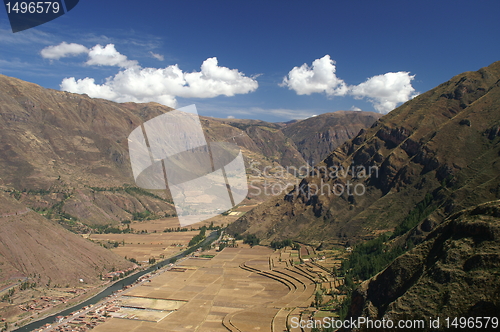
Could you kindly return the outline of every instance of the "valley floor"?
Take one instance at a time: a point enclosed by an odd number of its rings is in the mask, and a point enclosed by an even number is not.
[[[89,327],[98,332],[119,331],[215,331],[283,331],[289,326],[292,318],[306,320],[314,316],[318,317],[321,313],[310,305],[317,292],[334,289],[341,285],[341,281],[331,276],[327,269],[305,259],[307,263],[299,264],[300,254],[297,250],[285,249],[275,251],[269,248],[260,246],[250,247],[239,242],[237,248],[227,247],[220,252],[206,251],[199,255],[184,259],[176,264],[149,277],[139,284],[128,289],[83,313],[69,324],[54,326],[43,331],[87,330]],[[290,329],[295,332],[301,329]]]

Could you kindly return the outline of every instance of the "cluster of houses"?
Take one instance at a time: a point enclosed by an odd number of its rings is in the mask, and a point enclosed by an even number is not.
[[[45,296],[40,297],[42,298],[32,300],[27,304],[20,305],[18,306],[21,310],[29,312],[39,312],[53,307],[62,303],[67,303],[69,298],[62,296],[55,297]]]
[[[74,317],[70,320],[54,328],[49,331],[66,332],[84,332],[90,330],[109,319],[110,319],[110,313],[117,312],[120,308],[116,306],[115,301],[113,301],[102,306],[96,309],[80,315],[76,312],[71,313],[67,316],[58,316],[54,319],[56,324],[61,323],[71,317]],[[39,332],[44,331],[52,327],[50,324],[46,324],[45,326],[38,330]],[[91,307],[87,306],[88,307],[83,307],[81,311],[85,311]]]
[[[70,320],[50,330],[50,331],[65,332],[81,332],[90,330],[109,319],[120,310],[120,307],[117,299],[110,300],[115,296],[127,289],[131,288],[134,285],[144,281],[150,281],[151,273],[145,274],[147,275],[142,276],[133,284],[127,286],[111,295],[109,300],[95,309],[86,313],[83,312],[91,308],[91,306],[84,307],[78,312],[73,312],[66,316],[57,316],[54,323],[58,324],[70,318]],[[45,331],[51,327],[50,323],[45,325],[40,331]],[[116,271],[115,273],[123,273],[126,271]],[[78,315],[81,311],[82,314]]]
[[[116,271],[110,272],[103,276],[102,279],[104,280],[108,279],[109,280],[115,280],[129,274],[136,269],[134,268],[136,267],[132,267],[122,271]]]
[[[90,330],[109,319],[121,309],[118,300],[116,296],[126,290],[142,282],[150,282],[152,275],[158,273],[155,271],[146,274],[138,278],[133,284],[125,286],[123,289],[117,291],[107,299],[107,301],[94,310],[88,311],[92,306],[83,307],[80,311],[73,312],[66,316],[57,316],[54,323],[56,324],[53,328],[51,324],[47,324],[36,332],[48,331],[67,332],[81,332]],[[52,306],[61,301],[67,301],[67,299],[63,297],[49,297],[45,296],[38,300],[34,300],[33,303],[46,302],[45,306],[40,306],[46,309],[48,305]],[[106,274],[103,278],[112,279],[117,276],[125,275],[133,271],[136,267],[121,271],[116,271]],[[172,268],[174,264],[170,264],[169,267]],[[79,292],[76,290],[72,292]]]

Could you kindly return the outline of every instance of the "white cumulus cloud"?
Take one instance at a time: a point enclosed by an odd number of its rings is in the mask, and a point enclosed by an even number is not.
[[[108,86],[95,84],[95,80],[92,78],[86,78],[77,80],[73,77],[69,78],[65,78],[60,85],[63,90],[75,93],[85,93],[92,97],[97,98],[110,99],[112,100],[116,98],[116,93]]]
[[[294,91],[299,95],[309,95],[312,93],[319,93],[324,92],[330,96],[341,96],[347,94],[347,87],[344,81],[336,76],[335,72],[336,72],[335,62],[331,59],[329,55],[325,55],[324,57],[314,60],[311,67],[304,63],[302,66],[293,68],[283,80],[280,86],[285,86]]]
[[[301,67],[295,67],[284,77],[283,81],[280,85],[295,91],[299,95],[309,95],[312,93],[324,93],[328,96],[345,96],[350,95],[357,99],[361,99],[365,98],[372,103],[374,108],[379,112],[384,114],[389,112],[398,106],[398,104],[406,102],[417,95],[411,83],[415,76],[407,72],[389,72],[381,75],[377,75],[369,78],[364,82],[357,85],[348,85],[341,79],[336,76],[336,70],[335,63],[327,54],[324,57],[314,60],[311,67],[304,63]]]
[[[371,77],[361,84],[351,87],[350,93],[356,98],[368,98],[378,112],[383,113],[388,113],[394,109],[395,109],[397,104],[405,102],[416,96],[415,90],[411,84],[411,81],[416,77],[407,72],[401,71],[396,73],[388,73]]]
[[[75,56],[84,53],[88,53],[89,49],[84,46],[80,44],[63,42],[58,45],[45,47],[40,53],[43,58],[54,60],[57,60],[61,58],[71,56]]]
[[[98,44],[92,47],[88,53],[88,60],[86,63],[87,65],[110,66],[116,66],[126,68],[137,66],[138,62],[134,60],[128,60],[126,56],[118,52],[115,48],[115,44],[109,44],[104,47]]]
[[[245,94],[254,91],[258,88],[258,84],[254,77],[247,77],[236,69],[230,69],[226,67],[222,67],[218,66],[218,61],[216,57],[212,57],[205,60],[201,66],[201,72],[184,73],[184,78],[187,85],[183,86],[183,90],[177,95],[181,97],[210,98],[221,95],[230,96],[237,94]]]
[[[64,79],[60,86],[62,90],[77,93],[85,93],[92,97],[103,98],[119,102],[147,102],[154,101],[174,108],[177,104],[176,97],[197,98],[211,98],[222,95],[231,96],[238,94],[244,94],[254,91],[258,88],[258,83],[254,78],[246,76],[237,70],[219,66],[217,58],[213,57],[205,60],[201,66],[201,71],[188,73],[183,72],[176,64],[163,68],[143,68],[136,65],[120,70],[115,76],[109,77],[104,84],[96,84],[93,78],[76,79],[72,77]]]
[[[128,60],[127,56],[122,54],[117,51],[114,44],[108,44],[104,47],[98,44],[89,49],[83,45],[80,44],[63,42],[58,45],[45,47],[40,53],[43,58],[54,60],[57,60],[65,57],[74,56],[85,53],[88,55],[88,59],[85,63],[86,65],[109,66],[116,66],[126,68],[137,66],[138,62],[134,60]],[[155,55],[160,57],[160,55]]]

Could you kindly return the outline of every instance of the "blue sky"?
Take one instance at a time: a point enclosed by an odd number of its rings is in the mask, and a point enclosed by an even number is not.
[[[464,71],[476,70],[500,59],[500,1],[341,1],[270,0],[194,1],[113,1],[80,0],[79,4],[66,15],[40,26],[12,34],[5,10],[0,10],[0,73],[36,83],[46,88],[64,89],[119,101],[155,101],[178,107],[195,103],[200,114],[224,118],[229,117],[282,121],[335,111],[352,109],[385,113],[419,93],[426,91]]]

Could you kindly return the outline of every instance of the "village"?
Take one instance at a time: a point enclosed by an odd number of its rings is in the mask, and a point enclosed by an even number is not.
[[[165,271],[173,269],[174,264],[170,264],[163,270],[159,270],[140,277],[132,284],[124,287],[101,301],[97,304],[83,307],[81,310],[73,312],[66,316],[57,316],[53,324],[47,324],[42,328],[34,331],[40,332],[57,331],[63,332],[76,331],[80,332],[87,331],[104,322],[114,317],[120,317],[118,313],[121,308],[120,304],[121,302],[120,298],[126,291],[136,286],[146,282],[150,282],[152,277]],[[105,276],[110,279],[123,275],[124,271],[116,271]]]
[[[112,318],[133,319],[139,319],[133,315],[128,315],[123,313],[123,309],[130,306],[123,305],[123,296],[129,290],[139,285],[150,282],[152,278],[167,271],[176,272],[183,272],[187,269],[175,266],[187,258],[185,257],[180,259],[175,263],[167,264],[165,267],[146,274],[140,277],[132,284],[126,286],[100,301],[98,304],[86,306],[79,310],[71,313],[65,316],[56,316],[54,323],[48,324],[34,331],[41,332],[58,331],[63,332],[76,331],[80,332],[87,331]],[[33,300],[33,304],[27,306],[23,306],[23,310],[28,311],[43,311],[61,303],[66,303],[68,298],[62,297],[55,298],[46,296],[38,300]],[[116,281],[128,275],[138,269],[137,264],[134,267],[123,271],[118,271],[110,272],[102,277],[106,279],[110,282]],[[197,258],[204,259],[202,249],[199,248],[188,256],[191,258]],[[219,250],[220,239],[215,242],[211,245],[212,250]],[[78,294],[82,290],[73,290],[72,293]],[[136,306],[135,309],[143,309]],[[179,246],[184,247],[184,245]]]

